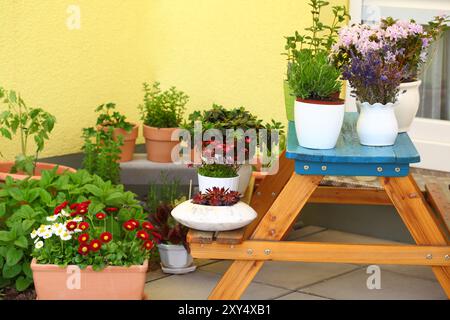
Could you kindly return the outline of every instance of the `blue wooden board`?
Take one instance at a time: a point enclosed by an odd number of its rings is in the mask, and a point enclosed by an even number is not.
[[[409,164],[412,163],[420,162],[420,156],[407,133],[403,133],[398,135],[395,145],[386,147],[374,147],[364,146],[360,144],[356,131],[357,113],[346,113],[342,130],[335,149],[321,150],[311,149],[300,147],[297,140],[294,122],[289,122],[286,157],[296,161],[296,172],[300,174],[340,175],[361,176],[406,176],[409,171]]]

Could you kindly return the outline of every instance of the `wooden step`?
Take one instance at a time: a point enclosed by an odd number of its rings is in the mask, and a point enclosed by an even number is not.
[[[216,242],[220,244],[226,244],[231,245],[238,244],[242,243],[244,234],[245,228],[235,230],[219,232],[208,232],[190,229],[187,236],[187,242],[190,243],[210,244]]]
[[[439,216],[443,223],[446,227],[448,232],[450,232],[450,189],[448,184],[440,183],[427,183],[425,187],[427,194],[427,199],[436,212]]]

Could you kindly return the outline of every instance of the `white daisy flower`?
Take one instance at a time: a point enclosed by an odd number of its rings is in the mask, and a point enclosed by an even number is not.
[[[40,242],[40,238],[39,237],[35,239],[34,241],[35,245],[39,240]]]
[[[43,241],[39,241],[35,244],[35,248],[38,249],[42,248],[44,246],[44,242]]]
[[[48,230],[42,234],[42,238],[44,239],[48,239],[48,238],[52,237],[53,234],[51,230]]]
[[[69,213],[63,209],[62,211],[61,209],[61,215],[65,217],[69,217],[70,215],[70,213]]]
[[[57,215],[49,216],[45,219],[48,221],[52,222],[57,220],[59,216],[59,214]]]
[[[72,237],[70,233],[66,231],[61,235],[60,236],[61,240],[66,241],[70,240],[71,238],[72,240]]]
[[[83,218],[81,217],[76,217],[71,221],[79,222],[83,221]]]
[[[37,230],[33,230],[30,235],[32,239],[36,238],[38,235],[38,234]]]

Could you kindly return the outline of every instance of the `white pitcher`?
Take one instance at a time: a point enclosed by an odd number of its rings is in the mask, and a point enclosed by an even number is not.
[[[394,103],[389,103],[384,105],[380,103],[370,104],[367,101],[360,104],[361,109],[357,124],[357,131],[359,138],[361,144],[369,146],[389,146],[395,143],[398,133],[398,125],[394,110]]]

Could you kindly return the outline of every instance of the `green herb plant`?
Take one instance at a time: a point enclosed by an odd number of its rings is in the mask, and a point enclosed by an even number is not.
[[[0,87],[0,102],[6,106],[6,110],[0,110],[0,134],[4,137],[10,140],[17,134],[19,135],[21,152],[16,156],[14,165],[11,169],[11,173],[23,172],[29,175],[34,175],[37,159],[40,152],[44,150],[45,141],[49,139],[49,135],[53,130],[56,120],[54,116],[40,108],[29,107],[17,92],[12,90],[6,90]],[[29,154],[29,143],[32,138],[35,143],[35,148],[33,154]]]
[[[224,164],[217,164],[214,163],[210,164],[201,164],[203,165],[198,168],[198,173],[203,176],[209,177],[220,178],[230,178],[237,177],[238,175],[237,171],[238,173],[239,166]]]
[[[123,129],[128,132],[132,131],[133,125],[127,121],[126,116],[117,111],[116,110],[116,103],[107,103],[99,106],[94,110],[100,113],[97,119],[97,125],[103,127],[110,127]]]
[[[168,90],[163,91],[160,87],[160,82],[156,82],[151,86],[147,83],[143,83],[144,97],[144,102],[138,107],[141,113],[141,117],[145,125],[158,128],[178,128],[182,122],[185,110],[185,106],[190,98],[183,92],[178,90],[174,87],[172,87]]]

